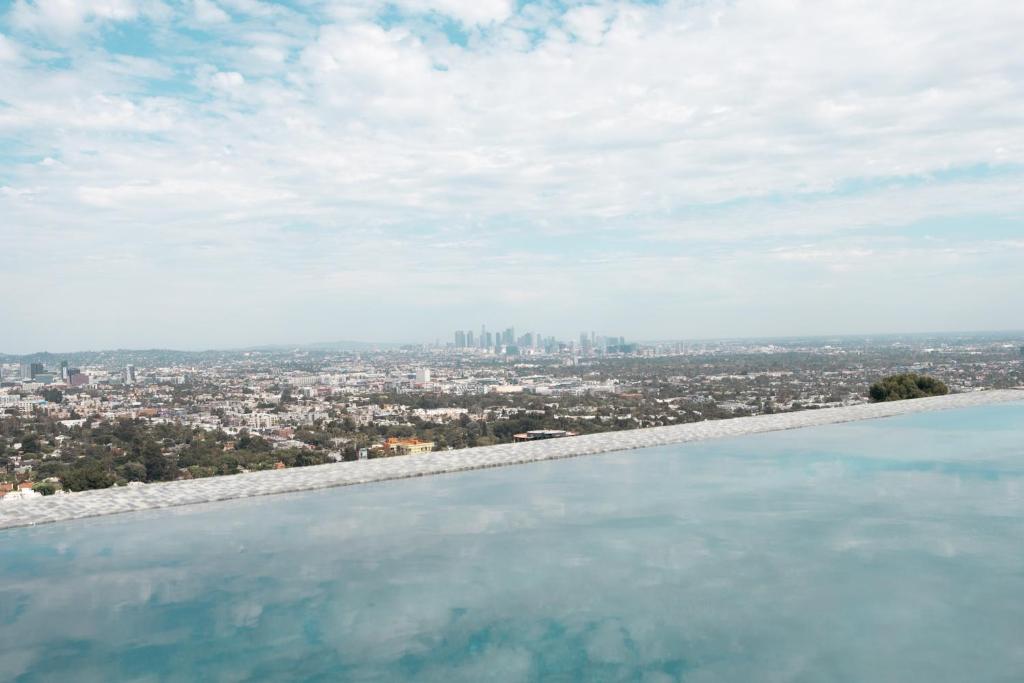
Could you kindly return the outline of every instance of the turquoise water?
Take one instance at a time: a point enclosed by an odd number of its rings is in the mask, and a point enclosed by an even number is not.
[[[857,423],[165,511],[157,511],[0,532],[0,680],[29,681],[873,681],[1020,681],[1024,676],[1024,403]]]

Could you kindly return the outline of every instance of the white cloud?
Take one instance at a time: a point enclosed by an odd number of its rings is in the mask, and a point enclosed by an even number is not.
[[[566,13],[563,18],[563,23],[569,32],[580,40],[590,44],[595,44],[600,42],[610,22],[612,11],[606,7],[588,5],[573,8]]]
[[[12,37],[0,39],[3,88],[19,95],[0,110],[0,135],[16,135],[25,155],[60,160],[53,168],[10,163],[1,200],[12,220],[7,239],[41,240],[60,225],[69,262],[80,253],[119,258],[124,244],[135,244],[155,269],[165,259],[229,254],[235,241],[246,243],[247,258],[268,267],[308,266],[319,301],[373,282],[400,304],[414,292],[479,307],[481,293],[464,289],[484,271],[512,284],[492,290],[510,311],[556,288],[586,298],[577,280],[594,283],[599,297],[615,297],[611,283],[626,283],[632,293],[671,291],[698,297],[700,289],[678,283],[681,258],[711,252],[686,272],[707,291],[724,291],[718,280],[745,282],[735,266],[800,271],[820,266],[837,278],[875,260],[881,246],[849,237],[859,232],[900,234],[909,225],[989,216],[1012,222],[1024,209],[1019,189],[1024,161],[1024,60],[1016,46],[1024,8],[992,0],[970,6],[933,2],[919,10],[877,2],[754,2],[646,5],[612,2],[560,10],[551,5],[403,2],[404,19],[383,27],[373,20],[380,7],[372,2],[307,6],[307,16],[254,0],[198,0],[175,19],[186,27],[203,14],[217,39],[203,45],[188,33],[144,58],[108,55],[97,41],[68,53],[70,66],[53,69],[31,55],[64,50],[62,42],[37,38],[35,32],[78,31],[92,22],[127,19],[153,11],[125,0],[73,4],[64,17],[60,0],[19,1],[11,11]],[[461,20],[468,44],[453,44],[428,15],[435,11]],[[768,266],[740,247],[747,240],[772,241]],[[985,250],[968,258],[1003,274],[999,253]],[[398,281],[375,266],[383,259],[406,269]],[[165,16],[159,30],[172,37],[179,26]],[[929,253],[951,270],[958,266],[935,249]],[[15,196],[13,188],[33,188],[33,196]]]
[[[37,193],[37,190],[29,188],[17,188],[8,186],[0,186],[0,195],[11,198],[28,198]]]
[[[245,83],[245,79],[242,74],[234,71],[226,72],[220,70],[209,75],[208,80],[210,87],[222,91],[229,92],[234,91],[242,87]]]
[[[513,8],[513,0],[400,0],[396,5],[409,11],[427,12],[431,11],[440,13],[454,18],[467,25],[489,24],[503,21],[509,17]]]
[[[193,10],[195,18],[202,23],[211,24],[229,22],[231,17],[212,0],[193,0]]]
[[[135,20],[141,13],[139,4],[134,0],[15,0],[11,13],[11,22],[17,28],[55,34],[71,34],[81,30],[87,23],[109,21],[117,22]],[[158,11],[159,7],[147,7],[147,11]]]
[[[262,2],[258,0],[220,0],[222,4],[238,12],[258,17],[271,17],[286,14],[287,10],[282,6],[267,2]]]
[[[0,110],[0,129],[27,130],[45,126],[53,126],[56,132],[65,133],[70,129],[122,132],[151,132],[171,130],[179,114],[177,103],[162,98],[146,98],[137,101],[119,96],[95,95],[88,98],[77,98],[64,102],[19,102],[7,110]]]
[[[14,62],[20,59],[20,52],[16,43],[12,40],[4,35],[0,34],[0,62]]]

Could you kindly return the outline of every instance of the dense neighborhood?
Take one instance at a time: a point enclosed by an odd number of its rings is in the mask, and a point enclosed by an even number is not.
[[[883,377],[899,372],[926,372],[953,392],[1024,385],[1024,347],[1019,337],[985,336],[701,342],[654,344],[539,345],[514,348],[448,345],[358,349],[306,348],[214,352],[128,351],[0,358],[0,492],[7,500],[79,490],[422,453],[545,438],[854,404],[869,401],[868,386]]]

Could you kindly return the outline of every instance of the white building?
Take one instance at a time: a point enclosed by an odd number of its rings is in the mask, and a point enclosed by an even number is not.
[[[271,428],[277,425],[279,420],[277,415],[269,413],[253,413],[247,416],[249,425],[251,428],[260,429],[266,429]]]
[[[9,492],[0,499],[0,505],[13,504],[36,498],[41,498],[42,494],[36,491],[29,489],[22,489]]]

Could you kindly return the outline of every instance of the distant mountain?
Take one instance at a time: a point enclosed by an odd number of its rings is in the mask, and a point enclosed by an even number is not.
[[[279,344],[227,349],[213,349],[197,351],[188,351],[169,349],[113,349],[93,351],[55,352],[44,351],[21,355],[0,353],[0,362],[12,363],[41,362],[48,366],[60,363],[65,360],[72,364],[90,364],[113,360],[128,362],[146,360],[150,361],[183,360],[189,359],[202,360],[249,352],[272,353],[285,353],[293,351],[342,352],[368,352],[376,350],[391,350],[400,348],[405,345],[398,343],[380,343],[343,340],[339,341],[305,344]]]

